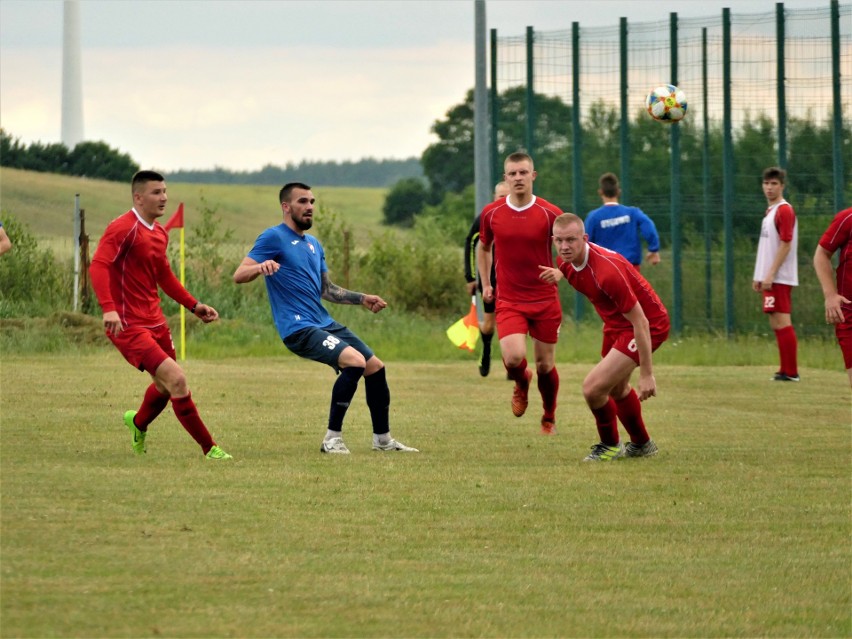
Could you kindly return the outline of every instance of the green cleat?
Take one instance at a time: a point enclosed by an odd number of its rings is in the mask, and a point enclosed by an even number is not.
[[[218,446],[214,445],[208,452],[205,456],[206,459],[213,460],[226,460],[233,459],[232,455],[228,454],[220,448]]]
[[[591,452],[582,461],[595,461],[600,462],[611,461],[623,457],[625,453],[624,448],[620,442],[612,447],[601,442],[591,447]]]
[[[147,433],[138,429],[134,422],[137,411],[133,410],[129,410],[125,412],[123,419],[125,424],[130,431],[132,436],[132,450],[138,455],[146,454],[146,445],[145,441]]]

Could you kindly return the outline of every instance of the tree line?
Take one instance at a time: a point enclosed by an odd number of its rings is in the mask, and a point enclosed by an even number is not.
[[[229,184],[281,185],[294,181],[304,182],[312,185],[386,188],[404,178],[419,178],[424,175],[418,158],[412,157],[405,159],[382,159],[366,158],[355,161],[322,161],[304,160],[297,163],[289,162],[283,166],[268,164],[256,171],[234,171],[219,167],[209,170],[180,170],[170,173],[169,178],[174,181],[194,183]]]
[[[418,157],[404,159],[382,159],[366,158],[356,161],[315,161],[307,160],[296,163],[290,162],[282,167],[269,164],[256,171],[235,171],[219,167],[207,170],[180,170],[168,173],[169,181],[208,184],[231,184],[282,185],[292,180],[327,186],[366,187],[386,188],[404,178],[422,178],[423,174]],[[0,128],[0,166],[125,182],[141,167],[130,156],[110,147],[104,142],[83,142],[70,149],[65,144],[36,142],[26,145]]]
[[[0,127],[0,166],[4,166],[27,170],[126,182],[140,167],[130,156],[110,147],[104,142],[82,142],[69,149],[64,143],[47,143],[35,142],[29,145],[22,144],[19,138],[14,138]]]

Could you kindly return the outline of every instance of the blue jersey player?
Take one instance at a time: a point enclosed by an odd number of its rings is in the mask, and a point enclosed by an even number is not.
[[[350,454],[342,438],[343,421],[360,379],[364,378],[367,403],[372,418],[373,450],[419,452],[395,440],[390,434],[389,421],[390,396],[384,364],[360,338],[347,328],[334,320],[322,304],[321,300],[342,304],[360,304],[376,314],[388,305],[380,296],[345,290],[329,280],[323,248],[316,238],[306,233],[312,226],[315,199],[309,185],[293,182],[285,185],[279,192],[279,200],[283,216],[283,223],[265,230],[257,239],[253,247],[234,273],[234,281],[238,284],[250,282],[263,274],[274,321],[285,346],[296,355],[329,365],[339,374],[332,390],[327,433],[319,449],[325,453]]]
[[[605,173],[600,177],[598,193],[602,199],[603,205],[589,213],[585,221],[585,228],[591,242],[612,250],[622,255],[638,270],[642,261],[642,239],[647,243],[648,250],[647,259],[652,266],[659,263],[660,240],[654,222],[641,209],[620,204],[618,200],[621,193],[617,176],[612,173]]]

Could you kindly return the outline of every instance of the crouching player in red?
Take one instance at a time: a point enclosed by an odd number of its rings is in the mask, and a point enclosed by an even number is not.
[[[667,310],[651,286],[627,260],[617,253],[589,242],[582,219],[573,214],[565,213],[553,221],[554,244],[558,252],[557,268],[542,266],[540,277],[544,282],[556,283],[564,277],[580,293],[588,298],[604,322],[603,333],[602,360],[592,369],[583,382],[584,397],[596,420],[600,442],[594,445],[583,461],[609,461],[621,457],[644,457],[656,454],[659,450],[648,433],[643,419],[640,402],[656,395],[656,382],[653,374],[652,353],[667,339],[670,327]],[[621,421],[631,441],[625,446],[620,443],[617,419]],[[639,366],[638,394],[630,385],[631,373]]]
[[[852,384],[852,207],[838,213],[820,239],[813,259],[816,272],[821,285],[825,300],[825,311],[826,322],[835,325],[835,332],[842,354],[851,386]],[[839,250],[839,259],[836,271],[836,284],[832,271],[831,256]]]

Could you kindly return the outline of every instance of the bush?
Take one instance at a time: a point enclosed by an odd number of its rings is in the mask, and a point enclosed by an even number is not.
[[[73,268],[58,263],[49,249],[41,249],[26,225],[18,220],[12,215],[5,212],[2,214],[3,226],[13,244],[12,249],[0,258],[0,317],[27,316],[41,316],[48,315],[59,309],[68,309],[71,305],[73,290]]]

